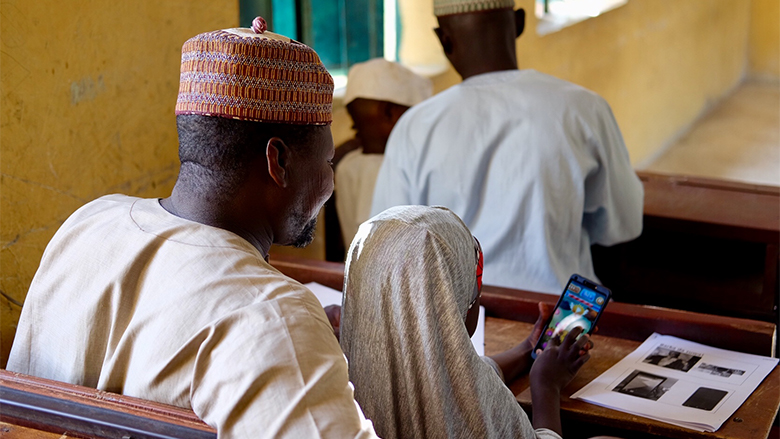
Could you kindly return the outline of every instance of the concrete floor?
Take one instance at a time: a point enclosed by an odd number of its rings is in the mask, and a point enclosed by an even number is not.
[[[683,136],[643,170],[667,174],[676,174],[732,180],[757,184],[780,186],[780,84],[748,82],[742,85],[692,126],[690,131]]]

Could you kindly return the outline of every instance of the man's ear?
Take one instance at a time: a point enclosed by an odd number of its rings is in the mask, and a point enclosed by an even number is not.
[[[526,17],[524,9],[520,8],[515,11],[515,24],[516,38],[520,37],[524,30],[525,26]]]
[[[269,175],[278,186],[286,189],[287,185],[288,170],[290,150],[281,138],[277,137],[273,137],[267,141],[266,156]]]
[[[441,27],[436,27],[438,28],[434,28],[434,32],[435,32],[437,36],[446,55],[452,55],[452,41],[449,35],[444,31],[443,31]]]

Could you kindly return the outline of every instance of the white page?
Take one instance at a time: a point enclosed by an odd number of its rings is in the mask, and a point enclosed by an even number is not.
[[[342,302],[342,292],[325,286],[315,282],[311,282],[304,285],[311,290],[321,303],[323,307],[331,305],[337,305],[341,306]],[[471,339],[476,351],[480,356],[484,355],[485,318],[485,308],[480,306],[478,325],[474,334]]]
[[[481,305],[479,311],[478,323],[477,327],[471,339],[475,349],[479,356],[485,356],[484,350],[485,330],[485,308]]]
[[[315,282],[311,282],[304,285],[317,297],[323,307],[323,308],[332,305],[342,305],[342,292]]]
[[[653,334],[638,348],[572,396],[602,406],[700,430],[713,431],[718,429],[744,402],[778,363],[778,359],[734,352],[715,348],[670,336]]]

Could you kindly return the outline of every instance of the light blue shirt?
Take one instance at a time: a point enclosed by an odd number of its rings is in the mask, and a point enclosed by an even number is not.
[[[531,70],[485,73],[471,78],[412,108],[403,115],[391,134],[377,181],[371,210],[374,215],[392,206],[413,204],[446,206],[458,214],[480,241],[485,254],[484,283],[559,295],[570,275],[576,273],[597,281],[593,268],[590,250],[591,244],[611,245],[633,239],[642,232],[643,187],[631,166],[627,150],[609,105],[598,95],[577,85]]]

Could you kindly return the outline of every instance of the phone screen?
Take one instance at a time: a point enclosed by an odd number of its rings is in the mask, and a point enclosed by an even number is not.
[[[558,337],[561,343],[571,329],[578,327],[583,327],[583,334],[591,333],[601,313],[609,299],[609,292],[600,291],[585,285],[572,277],[554,311],[549,323],[544,329],[541,337],[532,353],[533,358],[537,349],[544,349],[553,338]]]

